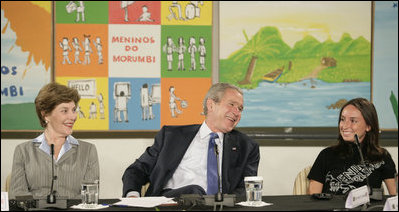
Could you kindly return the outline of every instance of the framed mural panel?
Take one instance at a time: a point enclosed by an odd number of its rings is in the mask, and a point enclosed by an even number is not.
[[[339,108],[347,101],[356,97],[362,97],[370,99],[371,83],[371,2],[280,2],[220,2],[220,38],[220,68],[219,81],[234,84],[244,89],[245,107],[239,127],[337,127]]]
[[[377,111],[379,118],[380,127],[385,130],[398,130],[398,105],[397,101],[398,95],[398,20],[398,1],[374,1],[374,26],[373,71],[373,88],[372,99]]]
[[[55,80],[60,83],[77,88],[82,97],[79,103],[79,114],[74,131],[107,131],[112,132],[157,131],[164,125],[178,124],[199,123],[203,121],[201,102],[211,84],[212,68],[211,69],[212,49],[212,2],[136,1],[93,1],[77,2],[55,2],[55,65],[56,69]],[[200,82],[195,90],[191,87],[195,82]]]
[[[38,133],[42,129],[37,119],[33,102],[39,89],[45,84],[51,81],[50,74],[47,78],[34,72],[32,77],[27,77],[29,83],[40,84],[34,89],[12,80],[31,73],[31,61],[44,63],[46,73],[51,73],[50,66],[54,66],[53,80],[57,82],[77,89],[81,97],[78,107],[78,120],[74,127],[74,133],[96,136],[97,132],[113,132],[117,138],[120,133],[134,137],[147,133],[152,134],[166,124],[186,124],[203,122],[202,107],[202,100],[212,83],[212,29],[213,2],[192,1],[58,1],[46,3],[49,11],[46,16],[34,15],[30,11],[35,3],[24,3],[18,6],[2,2],[2,26],[3,32],[2,41],[13,40],[8,45],[2,45],[2,59],[6,52],[16,51],[13,45],[22,46],[24,52],[31,42],[26,35],[41,35],[47,43],[42,45],[38,42],[35,49],[28,49],[29,53],[22,61],[28,69],[20,67],[14,68],[15,64],[12,57],[9,64],[2,63],[2,124],[2,138],[5,133],[3,126],[13,130],[11,124],[20,115],[8,103],[21,102],[20,98],[15,97],[29,94],[29,110],[20,117],[29,115],[37,126],[14,125],[25,132]],[[18,19],[19,14],[25,14],[32,17],[40,17],[46,20],[46,24],[23,16]],[[9,39],[8,34],[14,30],[18,26],[18,38]],[[47,54],[32,52],[38,49],[42,51],[47,50]],[[27,31],[32,28],[43,30],[39,32]],[[42,41],[35,36],[30,36],[36,41]],[[36,21],[40,26],[32,24],[28,27],[31,22]],[[24,27],[29,29],[24,33]],[[196,89],[191,88],[196,83]],[[44,30],[42,26],[50,28]],[[7,73],[9,77],[3,77]],[[20,45],[23,40],[24,46]],[[9,119],[6,113],[10,114]]]
[[[41,87],[52,80],[52,25],[52,11],[51,2],[19,1],[2,1],[1,4],[1,131],[37,130],[42,129],[37,118],[35,109],[34,100]]]

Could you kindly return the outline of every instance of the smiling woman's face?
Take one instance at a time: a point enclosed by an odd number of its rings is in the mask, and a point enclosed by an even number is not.
[[[62,103],[56,106],[53,111],[52,110],[50,114],[45,115],[45,120],[49,122],[48,123],[46,129],[55,134],[66,136],[71,135],[73,131],[72,129],[75,122],[77,118],[76,107],[75,103],[72,101],[68,103]]]
[[[352,105],[347,105],[342,111],[339,124],[340,133],[343,139],[346,141],[355,142],[354,135],[357,134],[359,138],[359,142],[363,141],[366,134],[370,129],[370,126],[367,125],[360,111],[356,107]]]

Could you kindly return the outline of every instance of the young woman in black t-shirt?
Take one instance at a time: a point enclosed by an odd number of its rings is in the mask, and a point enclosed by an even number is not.
[[[367,177],[371,188],[380,188],[383,180],[384,181],[390,195],[396,195],[395,175],[396,171],[395,165],[390,155],[387,150],[379,146],[379,127],[377,113],[373,104],[366,99],[362,98],[357,98],[349,101],[341,108],[339,119],[339,135],[337,144],[326,148],[321,151],[313,165],[308,177],[310,182],[308,194],[319,193],[345,194],[349,191],[367,184]],[[359,152],[355,142],[355,134],[357,134],[361,150],[363,154],[365,163],[362,164]]]

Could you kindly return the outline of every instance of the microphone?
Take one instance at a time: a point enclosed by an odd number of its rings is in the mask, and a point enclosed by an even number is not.
[[[218,182],[217,180],[218,184],[218,191],[215,195],[215,201],[218,202],[222,202],[223,200],[223,196],[221,191],[220,178],[220,174],[219,169],[220,165],[219,160],[219,151],[218,146],[215,142],[214,151],[215,149],[215,153],[217,160],[217,172]]]
[[[223,205],[229,206],[230,207],[234,207],[236,199],[236,196],[233,194],[223,194],[221,190],[220,174],[219,169],[220,165],[219,160],[219,153],[218,146],[215,142],[214,150],[216,155],[217,161],[217,167],[218,187],[218,192],[214,195],[204,195],[205,205],[214,207],[214,211],[216,211],[216,206],[220,204],[220,210],[223,210]]]
[[[382,189],[380,188],[371,188],[369,184],[368,174],[367,176],[366,174],[366,180],[367,186],[369,193],[370,199],[377,200],[382,200]],[[362,151],[360,145],[359,139],[357,134],[354,135],[355,139],[355,143],[357,147],[360,156],[361,162],[361,163],[366,169],[366,167]]]
[[[365,163],[363,155],[360,147],[360,143],[358,137],[358,135],[356,134],[354,135],[355,139],[355,142],[360,155],[361,163],[363,165],[365,165]]]
[[[47,197],[47,203],[50,204],[55,204],[56,202],[56,198],[54,193],[55,193],[53,189],[54,181],[56,178],[56,176],[54,176],[54,144],[51,144],[51,153],[52,169],[52,179],[50,193]]]
[[[50,208],[61,209],[66,209],[67,207],[67,198],[65,197],[59,197],[57,201],[54,189],[54,181],[57,180],[57,176],[54,175],[54,169],[55,171],[54,162],[54,144],[52,144],[50,145],[51,151],[52,171],[52,179],[50,191],[49,196],[48,194],[46,200],[45,197],[39,197],[36,206],[39,209],[46,209]]]

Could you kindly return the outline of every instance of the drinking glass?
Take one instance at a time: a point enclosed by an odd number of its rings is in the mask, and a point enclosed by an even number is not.
[[[261,204],[262,200],[263,179],[263,177],[259,176],[252,176],[250,177],[245,177],[244,180],[245,184],[246,194],[247,203],[250,205],[257,205]]]

